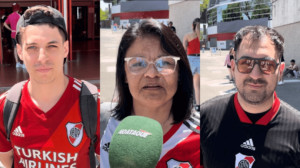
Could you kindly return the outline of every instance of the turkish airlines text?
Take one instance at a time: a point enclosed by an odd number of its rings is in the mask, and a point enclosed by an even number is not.
[[[76,166],[76,162],[78,155],[78,153],[66,153],[60,152],[46,151],[42,151],[34,149],[26,149],[21,147],[15,146],[14,146],[16,153],[16,154],[20,156],[20,160],[17,162],[25,168],[77,168]]]

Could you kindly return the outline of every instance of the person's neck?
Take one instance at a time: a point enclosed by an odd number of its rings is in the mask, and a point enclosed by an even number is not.
[[[172,127],[171,123],[173,123],[173,116],[171,112],[171,109],[173,101],[171,100],[166,103],[162,105],[157,107],[153,107],[152,104],[145,105],[141,104],[137,101],[134,101],[133,99],[133,109],[132,114],[134,115],[147,117],[153,119],[157,121],[161,124],[163,131],[164,136],[170,129]]]
[[[259,104],[254,105],[252,104],[247,103],[241,96],[238,92],[238,101],[244,111],[247,111],[249,113],[256,114],[264,112],[270,109],[272,106],[275,100],[274,99],[274,94],[268,99],[265,101]]]
[[[28,84],[28,91],[32,100],[42,111],[46,112],[50,110],[58,101],[61,97],[66,89],[68,85],[69,79],[66,75],[61,75],[61,76],[54,79],[51,83],[45,84],[41,84],[32,79],[31,78]]]

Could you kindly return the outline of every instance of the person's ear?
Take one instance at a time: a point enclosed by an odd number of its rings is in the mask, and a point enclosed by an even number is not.
[[[234,75],[235,65],[235,60],[233,58],[231,61],[231,72],[233,76],[234,79],[235,75],[234,77],[235,73]]]
[[[66,58],[68,56],[69,52],[69,41],[67,41],[69,40],[65,41],[63,45],[64,47],[64,58]]]
[[[22,60],[23,62],[23,59],[22,48],[20,44],[17,44],[17,53],[21,61]]]

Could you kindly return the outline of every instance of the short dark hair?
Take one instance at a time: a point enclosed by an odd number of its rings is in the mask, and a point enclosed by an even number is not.
[[[173,26],[173,22],[171,21],[169,21],[168,24],[172,24]]]
[[[199,23],[200,23],[200,18],[195,18],[193,21],[193,29],[195,32],[196,27],[196,24]]]
[[[291,62],[295,63],[295,60],[293,59],[289,62]]]
[[[37,6],[35,6],[26,10],[23,16],[24,16],[24,19],[28,19],[33,15],[37,13],[42,11],[48,16],[53,16],[54,14],[52,10],[44,6],[40,5]],[[67,37],[63,30],[58,26],[51,23],[36,23],[32,25],[47,25],[51,28],[58,28],[59,32],[62,37],[64,43],[67,39]],[[17,39],[18,37],[17,42],[21,45],[22,36],[25,30],[25,27],[21,27],[19,33],[17,33],[16,37]]]
[[[116,67],[116,88],[117,86],[119,101],[118,99],[117,105],[114,110],[114,115],[119,121],[130,115],[132,110],[133,100],[127,83],[125,83],[125,70],[124,66],[125,62],[124,60],[127,51],[131,46],[136,39],[140,37],[157,37],[160,41],[160,45],[162,50],[171,55],[181,57],[177,65],[179,65],[179,79],[177,91],[173,97],[173,103],[171,109],[173,115],[174,123],[178,123],[185,120],[189,118],[191,113],[193,96],[193,78],[192,74],[186,53],[180,40],[168,27],[161,23],[153,19],[146,19],[139,23],[136,23],[128,28],[121,40],[118,50],[117,60]]]
[[[234,41],[235,51],[238,51],[240,45],[245,36],[248,36],[246,35],[250,34],[250,40],[253,41],[259,40],[265,37],[269,37],[273,42],[275,46],[275,51],[276,49],[278,59],[281,60],[284,50],[284,38],[275,30],[271,28],[264,26],[258,25],[254,25],[256,26],[247,26],[239,30],[235,35],[233,41]]]

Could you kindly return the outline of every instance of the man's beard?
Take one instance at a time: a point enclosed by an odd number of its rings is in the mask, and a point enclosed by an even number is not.
[[[255,80],[252,78],[248,78],[244,80],[243,84],[243,88],[238,88],[240,87],[236,86],[239,93],[243,99],[245,101],[250,104],[254,105],[258,105],[263,103],[267,100],[272,97],[275,90],[277,85],[277,83],[274,89],[274,90],[268,90],[267,88],[268,84],[267,81],[264,80],[260,78],[260,79]],[[255,84],[262,84],[264,88],[265,89],[261,91],[255,90],[246,90],[246,85],[250,83]]]

